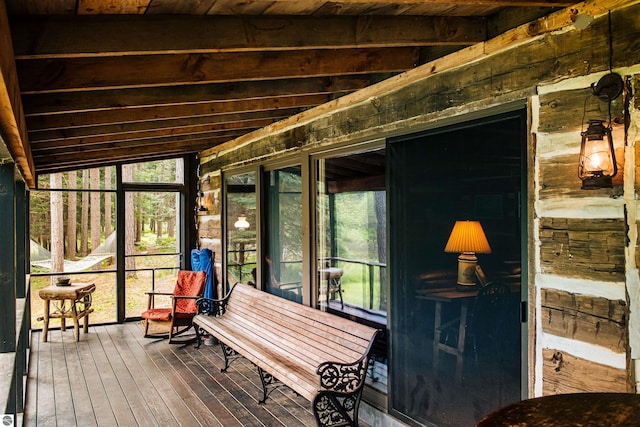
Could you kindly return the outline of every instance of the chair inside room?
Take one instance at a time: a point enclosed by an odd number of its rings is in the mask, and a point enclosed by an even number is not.
[[[207,279],[207,274],[203,271],[196,272],[192,271],[179,270],[176,285],[172,293],[162,292],[147,292],[148,298],[148,308],[140,315],[144,320],[144,337],[165,338],[169,337],[169,343],[182,343],[185,341],[175,340],[175,338],[182,335],[191,328],[193,317],[197,314],[196,299],[203,296],[204,291]],[[168,324],[169,328],[168,333],[156,334],[158,333],[149,334],[150,322]],[[170,297],[171,303],[170,307],[156,307],[156,296]]]

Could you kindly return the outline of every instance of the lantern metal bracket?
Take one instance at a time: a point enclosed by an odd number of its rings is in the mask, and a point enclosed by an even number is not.
[[[610,102],[619,97],[623,90],[624,84],[622,77],[615,73],[610,73],[605,75],[596,83],[592,83],[591,88],[592,93],[599,99],[604,102]]]

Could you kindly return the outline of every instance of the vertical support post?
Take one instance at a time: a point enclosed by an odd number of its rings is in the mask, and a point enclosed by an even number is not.
[[[0,242],[2,242],[3,254],[0,258],[0,353],[15,352],[16,348],[16,283],[15,279],[16,269],[15,224],[15,167],[13,163],[0,164],[0,219]]]
[[[16,267],[16,298],[25,298],[26,294],[26,280],[28,260],[28,252],[30,249],[29,240],[28,219],[29,212],[27,208],[27,196],[25,182],[18,180],[15,184],[15,229]]]
[[[126,277],[125,236],[125,192],[123,188],[122,171],[122,166],[117,164],[116,169],[116,258],[117,262],[116,283],[116,300],[117,322],[120,323],[124,322],[125,316],[125,299]]]

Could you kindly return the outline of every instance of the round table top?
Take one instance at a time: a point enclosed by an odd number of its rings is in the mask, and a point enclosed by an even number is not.
[[[640,395],[628,393],[575,393],[553,395],[524,400],[507,406],[496,411],[480,420],[476,427],[503,427],[507,426],[520,427],[539,427],[543,426],[562,427],[592,427],[609,426],[623,427],[640,426]]]

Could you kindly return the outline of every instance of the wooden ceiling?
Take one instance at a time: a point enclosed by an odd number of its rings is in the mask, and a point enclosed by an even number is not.
[[[417,66],[451,52],[485,40],[571,3],[563,0],[354,0],[335,2],[304,0],[249,1],[219,0],[5,0],[26,130],[24,156],[32,155],[32,175],[199,152]]]

